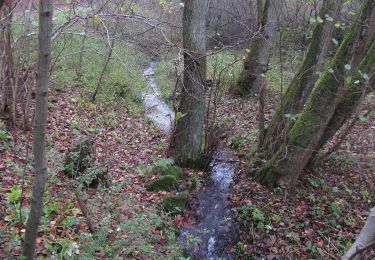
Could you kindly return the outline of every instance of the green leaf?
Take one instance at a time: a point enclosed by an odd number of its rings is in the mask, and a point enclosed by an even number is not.
[[[352,68],[350,64],[347,64],[344,66],[346,71],[350,71]]]
[[[325,14],[325,17],[326,21],[332,22],[334,19],[330,16],[327,14]]]
[[[136,3],[132,3],[130,8],[132,13],[135,13],[137,11],[137,7]]]
[[[362,76],[364,80],[369,81],[370,79],[367,73],[363,73]]]
[[[350,76],[345,79],[346,84],[350,86],[351,85],[353,84],[353,78]]]
[[[361,115],[360,114],[358,118],[360,122],[366,122],[367,120],[367,118],[365,116]]]
[[[186,113],[184,114],[180,113],[182,112],[177,112],[175,116],[176,121],[178,121],[184,117],[185,115],[186,117]]]
[[[332,38],[332,42],[336,45],[339,45],[339,42],[334,38]]]
[[[324,22],[322,18],[318,16],[317,18],[317,22],[320,24],[322,24]]]

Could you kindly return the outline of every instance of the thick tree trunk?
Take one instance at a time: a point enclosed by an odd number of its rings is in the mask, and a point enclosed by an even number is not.
[[[364,40],[369,35],[374,38],[373,29],[368,27],[368,18],[372,17],[375,7],[375,2],[368,0],[363,5],[360,14],[347,33],[335,56],[330,64],[328,69],[321,75],[308,101],[304,110],[298,118],[286,137],[286,141],[268,163],[262,169],[257,176],[260,182],[268,186],[281,185],[291,186],[296,182],[300,174],[307,164],[320,143],[328,126],[333,118],[337,108],[344,101],[345,93],[358,81],[364,81],[360,72],[370,72],[375,69],[374,58],[375,53],[374,44],[367,48]],[[348,65],[350,65],[352,69],[348,69]],[[358,66],[358,63],[361,59],[362,61]]]
[[[171,142],[170,150],[172,156],[179,165],[190,167],[200,167],[202,163],[202,149],[203,131],[205,104],[206,59],[205,56],[206,37],[206,16],[208,4],[208,0],[186,0],[184,3],[183,26],[184,66],[184,73],[181,97],[177,113],[182,116],[176,116],[176,127]]]
[[[262,80],[262,76],[266,74],[268,70],[268,65],[272,54],[272,50],[275,46],[276,38],[276,33],[278,26],[279,16],[278,18],[279,1],[275,0],[266,0],[264,6],[263,16],[260,28],[260,36],[253,40],[252,41],[248,50],[248,53],[243,65],[243,69],[240,75],[236,86],[234,86],[234,92],[242,96],[250,94],[253,92],[259,93],[261,88]]]
[[[362,256],[363,251],[369,247],[374,246],[375,242],[375,207],[372,209],[365,225],[358,236],[356,240],[352,245],[351,247],[343,257],[342,260],[357,260],[361,259],[361,254]]]
[[[263,149],[268,157],[272,156],[282,144],[285,140],[287,134],[294,122],[292,119],[303,110],[305,104],[313,88],[315,83],[319,76],[318,74],[323,68],[329,50],[335,22],[326,20],[322,23],[317,23],[313,33],[312,39],[300,68],[294,77],[280,103],[274,115],[270,124],[267,129],[263,145]],[[324,0],[319,16],[324,18],[327,15],[337,18],[340,13],[342,1],[330,0]]]
[[[40,0],[39,9],[39,49],[37,73],[36,105],[35,110],[34,133],[34,149],[35,171],[35,176],[32,193],[30,212],[26,227],[23,249],[23,256],[27,259],[33,259],[35,252],[35,246],[38,228],[43,210],[43,197],[48,174],[47,169],[47,164],[45,140],[48,108],[48,84],[49,68],[51,57],[52,16],[52,0]]]

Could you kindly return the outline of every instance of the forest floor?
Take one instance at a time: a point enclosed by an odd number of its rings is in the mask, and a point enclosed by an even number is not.
[[[165,157],[168,141],[167,136],[160,134],[144,116],[126,112],[125,106],[120,104],[113,108],[91,103],[75,89],[67,88],[64,93],[53,91],[50,96],[47,142],[50,174],[46,193],[44,213],[36,250],[41,258],[55,255],[62,257],[86,256],[100,259],[113,258],[119,255],[140,259],[176,258],[182,253],[176,238],[177,229],[190,221],[186,218],[168,216],[160,210],[161,199],[169,192],[148,192],[144,186],[151,177],[146,174],[148,167]],[[218,118],[226,132],[226,143],[236,150],[242,162],[234,181],[232,199],[241,227],[240,241],[227,249],[239,259],[248,259],[261,256],[299,259],[314,258],[339,259],[361,228],[375,200],[375,135],[375,116],[371,114],[355,126],[341,148],[323,162],[312,172],[304,174],[294,191],[287,193],[281,189],[268,190],[252,180],[252,173],[258,165],[254,157],[257,138],[257,98],[234,98],[226,95],[218,107]],[[33,173],[32,162],[32,135],[16,130],[7,132],[5,126],[0,126],[0,172],[1,176],[0,197],[0,259],[14,259],[20,255],[25,221],[29,206]],[[66,177],[62,171],[65,154],[85,133],[94,139],[98,163],[109,168],[109,189],[104,187],[83,189],[82,197],[89,209],[89,217],[99,228],[92,236],[87,228],[87,220],[80,210],[74,192],[73,181]],[[275,99],[268,98],[266,120],[270,119],[275,106]]]

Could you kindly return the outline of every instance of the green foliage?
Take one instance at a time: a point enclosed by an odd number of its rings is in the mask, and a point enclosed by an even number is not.
[[[343,212],[342,205],[340,202],[335,200],[336,201],[331,202],[329,206],[330,209],[332,214],[338,219],[339,218],[340,218]]]
[[[197,191],[201,189],[203,180],[201,178],[198,174],[194,173],[190,175],[189,176],[187,180],[187,187],[190,189],[196,190]]]
[[[8,132],[4,130],[0,130],[0,141],[6,141],[11,139],[11,136]]]
[[[250,206],[242,206],[240,210],[240,217],[239,215],[240,220],[245,221],[243,222],[251,220],[252,223],[256,224],[258,228],[261,228],[265,226],[264,224],[265,218],[264,213],[254,205]]]
[[[169,250],[165,253],[173,259],[179,259],[177,258],[183,254],[181,248],[178,244],[173,226],[168,223],[168,219],[151,212],[145,212],[141,214],[137,214],[132,218],[126,221],[120,223],[119,228],[115,231],[112,230],[108,221],[103,221],[101,226],[102,228],[93,236],[89,234],[84,234],[81,236],[82,246],[80,257],[90,259],[96,255],[96,252],[103,252],[108,257],[112,259],[117,259],[126,256],[125,258],[139,258],[146,257],[150,259],[156,259],[160,257],[159,252],[155,251],[154,245],[158,244],[161,238],[155,230],[160,230],[160,234],[165,234],[166,238],[166,248]],[[110,237],[116,237],[115,241],[107,239]]]
[[[163,198],[163,209],[167,212],[173,214],[173,215],[182,213],[184,210],[186,206],[188,199],[189,198],[188,193],[185,193],[181,195],[177,195],[167,196]]]
[[[14,204],[18,203],[21,198],[22,192],[22,190],[17,186],[12,186],[11,192],[8,194],[7,199],[8,203],[13,204]]]
[[[82,173],[94,162],[93,153],[94,150],[93,143],[90,139],[83,139],[78,142],[73,149],[67,152],[65,161],[64,166],[64,172],[70,177],[76,177]]]
[[[236,259],[254,259],[254,255],[253,254],[249,252],[248,245],[243,243],[244,242],[239,242],[234,246],[235,252],[234,250],[234,255]]]

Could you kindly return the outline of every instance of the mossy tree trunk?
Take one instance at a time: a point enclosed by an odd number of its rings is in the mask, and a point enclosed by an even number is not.
[[[342,1],[330,0],[325,0],[319,14],[323,22],[317,22],[313,34],[310,44],[301,65],[289,86],[274,114],[271,122],[267,128],[262,147],[268,157],[272,156],[282,144],[285,140],[287,134],[294,122],[292,119],[301,112],[313,88],[315,83],[319,76],[318,73],[323,69],[331,44],[332,35],[334,30],[335,19],[339,16],[342,4]],[[331,17],[333,20],[326,18]]]
[[[374,56],[375,18],[375,13],[374,11],[368,19],[360,39],[356,50],[357,54],[354,53],[352,63],[357,67],[361,61],[360,60],[363,54],[363,49],[368,50],[367,54],[366,64],[363,63],[360,65],[368,70],[361,71],[361,75],[357,75],[358,79],[348,79],[353,83],[349,85],[336,109],[334,114],[328,125],[320,142],[317,147],[316,151],[320,150],[335,134],[353,114],[359,106],[364,96],[374,89],[375,79],[374,74],[375,72],[373,66],[375,58]]]
[[[237,94],[243,96],[250,94],[253,92],[259,93],[261,88],[263,78],[268,70],[268,65],[272,54],[272,50],[275,46],[276,38],[276,33],[278,26],[278,19],[279,21],[278,13],[280,6],[278,0],[266,0],[264,4],[263,15],[260,25],[260,35],[251,41],[246,58],[245,58],[242,71],[239,76],[237,83],[233,90]],[[259,0],[258,5],[263,4]]]
[[[184,65],[184,72],[182,88],[176,119],[175,128],[171,142],[170,149],[171,155],[179,166],[193,167],[192,168],[201,166],[202,160],[202,150],[203,130],[205,107],[205,92],[206,70],[206,16],[208,5],[208,0],[184,0],[183,27]]]
[[[358,17],[346,34],[343,41],[328,68],[322,73],[313,90],[306,104],[305,108],[296,121],[291,129],[287,134],[286,141],[277,151],[270,161],[262,168],[257,177],[260,182],[268,186],[282,185],[289,186],[293,185],[298,179],[302,171],[306,166],[321,142],[330,123],[341,104],[345,103],[346,94],[355,84],[364,85],[363,73],[369,73],[375,70],[374,55],[375,55],[374,44],[374,28],[368,28],[370,18],[372,17],[375,9],[375,1],[367,0],[362,6]],[[372,46],[368,46],[367,42],[372,42]]]

